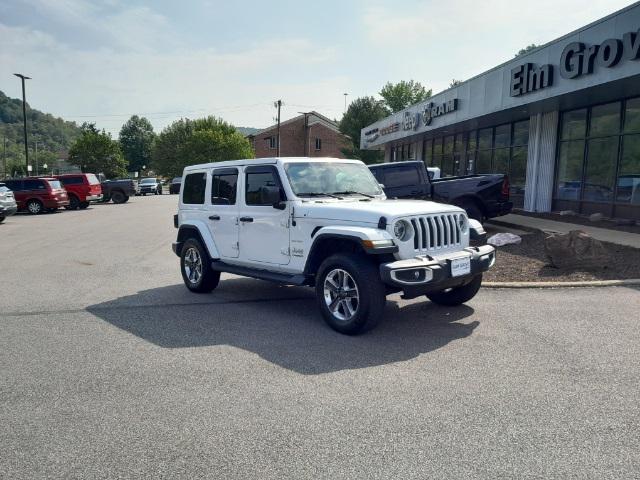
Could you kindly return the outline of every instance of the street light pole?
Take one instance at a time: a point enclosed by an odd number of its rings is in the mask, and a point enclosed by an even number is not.
[[[25,80],[31,79],[31,77],[28,77],[22,74],[15,73],[13,74],[21,79],[22,86],[23,106],[23,126],[24,136],[25,154],[25,158],[27,169],[27,177],[28,175],[28,168],[29,164],[28,153],[27,127],[26,110],[26,103],[25,84]]]
[[[347,99],[348,93],[344,93],[343,96],[344,94],[344,113],[346,113],[347,107]]]

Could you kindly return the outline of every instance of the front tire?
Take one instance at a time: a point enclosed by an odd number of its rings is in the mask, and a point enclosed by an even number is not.
[[[182,248],[180,265],[183,279],[186,287],[191,291],[197,293],[206,293],[210,292],[216,288],[219,282],[221,272],[212,270],[208,253],[198,239],[190,238],[184,244]]]
[[[79,208],[80,206],[80,202],[78,198],[74,195],[69,195],[69,205],[65,208],[69,210],[75,210]]]
[[[478,292],[481,286],[482,280],[482,274],[478,274],[468,283],[459,287],[455,287],[438,292],[430,293],[426,295],[428,299],[437,304],[447,306],[455,306],[460,305],[472,299]]]
[[[381,319],[386,301],[386,295],[384,285],[380,279],[378,267],[365,256],[353,254],[336,254],[327,258],[320,266],[316,280],[316,296],[322,315],[331,328],[343,334],[355,335],[374,328]]]

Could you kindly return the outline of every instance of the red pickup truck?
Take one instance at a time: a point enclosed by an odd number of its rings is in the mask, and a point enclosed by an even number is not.
[[[65,208],[72,210],[79,209],[84,209],[88,207],[91,201],[100,201],[103,197],[101,185],[96,175],[88,173],[83,173],[79,174],[67,174],[55,176],[55,178],[59,179],[63,186],[67,191],[69,198],[69,206]]]

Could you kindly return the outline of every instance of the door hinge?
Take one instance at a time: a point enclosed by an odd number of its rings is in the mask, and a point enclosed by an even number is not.
[[[239,250],[239,242],[235,242],[232,246],[232,249],[235,250]]]
[[[284,248],[282,249],[281,250],[281,254],[286,256],[290,256],[290,249],[288,248]]]

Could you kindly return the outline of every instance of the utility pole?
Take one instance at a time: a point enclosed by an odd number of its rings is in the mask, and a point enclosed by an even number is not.
[[[22,85],[23,107],[23,128],[24,134],[25,156],[27,177],[29,175],[28,166],[29,168],[28,149],[27,130],[26,107],[25,80],[32,79],[22,74],[14,73],[14,75],[20,78]]]
[[[344,113],[346,113],[347,107],[347,99],[348,93],[344,93],[343,96],[344,94]]]
[[[5,179],[7,176],[7,168],[6,153],[7,141],[6,137],[3,137],[3,148],[4,146],[3,155],[3,175]]]
[[[38,156],[37,158],[38,150],[38,143],[36,139],[35,144],[35,162],[34,160],[35,166],[35,173],[37,177],[39,173],[38,170]]]
[[[280,155],[280,132],[281,112],[282,100],[277,100],[274,104],[274,105],[277,109],[277,145],[276,150],[277,148],[277,155],[275,156],[279,157]]]

